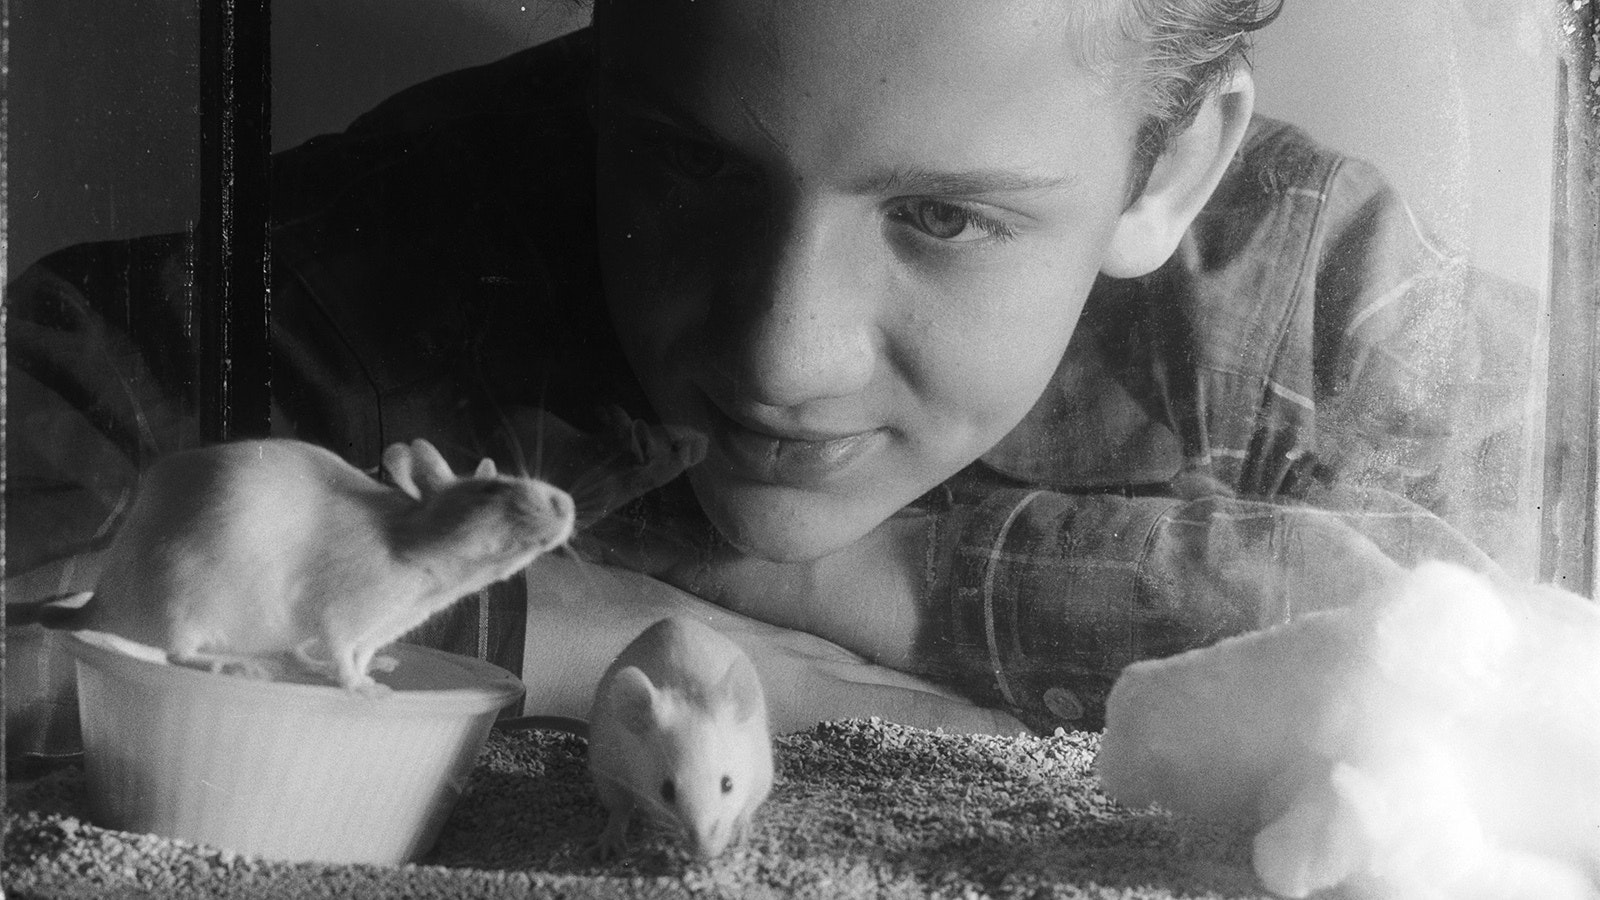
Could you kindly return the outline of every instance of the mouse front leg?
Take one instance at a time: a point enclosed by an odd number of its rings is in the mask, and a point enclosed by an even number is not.
[[[630,803],[626,808],[610,810],[607,822],[596,841],[595,850],[596,856],[603,861],[625,856],[628,850],[626,832],[632,817],[632,808]]]
[[[737,847],[745,846],[753,829],[752,820],[752,810],[743,811],[735,818],[730,842],[730,846]]]
[[[603,805],[608,813],[608,818],[594,845],[594,853],[600,861],[623,857],[628,851],[626,834],[635,809],[634,799],[626,788],[613,784],[602,778],[596,778],[596,787]]]

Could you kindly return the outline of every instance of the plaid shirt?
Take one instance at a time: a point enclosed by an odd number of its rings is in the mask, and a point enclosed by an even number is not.
[[[1440,555],[1484,568],[1525,559],[1524,434],[1534,297],[1478,273],[1433,243],[1372,168],[1322,149],[1291,127],[1260,119],[1213,198],[1170,263],[1144,279],[1098,283],[1053,383],[1026,420],[990,453],[905,513],[927,520],[927,569],[915,670],[1013,712],[1036,729],[1098,727],[1109,685],[1127,662],[1181,651],[1318,607],[1350,602],[1414,561]],[[584,31],[486,66],[447,75],[396,96],[340,134],[314,139],[274,160],[273,432],[319,442],[370,468],[388,441],[428,437],[458,466],[506,452],[494,439],[504,409],[538,403],[580,428],[598,428],[593,410],[609,403],[649,415],[603,316],[594,248],[592,137],[585,113],[590,39]],[[8,551],[12,572],[103,544],[140,471],[155,455],[198,442],[186,239],[170,236],[72,248],[45,259],[9,286]],[[519,670],[525,601],[515,580],[435,626],[436,642]]]

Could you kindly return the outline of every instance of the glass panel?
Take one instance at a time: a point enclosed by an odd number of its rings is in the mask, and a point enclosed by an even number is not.
[[[44,0],[13,0],[9,20],[8,242],[7,263],[13,276],[45,254],[74,243],[177,231],[191,227],[199,213],[198,27],[194,4],[177,0],[138,0],[109,4]]]
[[[1035,22],[1085,29],[1119,1],[1008,2],[794,1],[741,17],[757,0],[606,0],[602,34],[578,0],[278,0],[249,26],[246,0],[3,0],[6,93],[5,724],[6,756],[60,757],[79,749],[74,674],[49,596],[149,584],[152,609],[111,621],[196,665],[333,685],[312,651],[341,638],[316,626],[349,616],[383,632],[396,608],[437,612],[402,638],[504,666],[530,685],[522,713],[587,716],[601,673],[636,634],[669,613],[709,622],[750,652],[779,732],[866,716],[955,732],[1080,731],[1045,753],[1035,744],[898,736],[889,765],[935,743],[1007,764],[966,767],[956,834],[933,854],[911,844],[949,823],[919,812],[901,844],[852,857],[846,840],[791,869],[733,865],[733,878],[900,878],[1049,892],[1095,865],[1121,881],[1257,895],[1237,842],[1169,838],[1159,813],[967,790],[985,779],[1094,788],[1087,754],[1127,667],[1273,626],[1319,638],[1275,655],[1249,640],[1183,659],[1222,663],[1152,701],[1181,758],[1202,752],[1195,796],[1237,784],[1241,819],[1290,797],[1293,823],[1331,821],[1293,778],[1332,772],[1328,797],[1420,801],[1387,836],[1450,820],[1437,847],[1470,833],[1509,882],[1522,865],[1576,897],[1595,869],[1550,867],[1514,830],[1564,838],[1564,780],[1589,754],[1566,718],[1590,698],[1560,688],[1583,643],[1536,581],[1595,595],[1600,511],[1600,221],[1596,201],[1600,74],[1592,0],[1292,0],[1256,36],[1248,70],[1159,126],[1164,56],[1108,39],[1063,40]],[[1493,586],[1542,598],[1525,621],[1415,616],[1363,645],[1345,608],[1390,599],[1409,571],[1438,557],[1504,578]],[[456,867],[522,864],[536,845],[451,833],[454,856],[396,877],[483,879]],[[1542,808],[1503,811],[1450,779],[1458,761],[1510,772]],[[160,458],[266,427],[286,442],[203,448],[175,478],[150,475]],[[537,857],[559,877],[598,877],[556,826]],[[140,836],[102,886],[185,857]],[[164,623],[210,611],[217,645],[184,655]],[[87,832],[53,827],[8,853],[71,854]],[[138,550],[117,557],[135,511],[166,499]],[[239,62],[270,42],[271,97],[237,88],[263,71]],[[223,584],[174,612],[166,605],[198,572]],[[292,879],[293,870],[228,864],[205,877]],[[812,736],[864,754],[879,740],[820,728]],[[1364,833],[1323,842],[1351,860]],[[1384,660],[1371,683],[1351,675],[1368,656]],[[677,654],[645,651],[644,668],[676,666]],[[1440,686],[1441,661],[1471,676]],[[684,657],[735,659],[717,644]]]
[[[1321,142],[1376,165],[1392,184],[1444,265],[1466,264],[1534,294],[1523,322],[1547,322],[1549,306],[1552,193],[1560,109],[1558,82],[1565,40],[1560,31],[1561,5],[1430,0],[1377,11],[1368,0],[1330,0],[1319,3],[1287,3],[1279,20],[1261,33],[1253,57],[1261,112],[1300,124]],[[1536,331],[1518,410],[1524,453],[1514,501],[1506,503],[1480,497],[1484,510],[1454,509],[1451,516],[1457,523],[1478,519],[1474,537],[1495,542],[1498,557],[1516,576],[1539,576],[1544,433],[1544,333]],[[1461,349],[1438,347],[1439,354]]]
[[[488,456],[575,493],[583,578],[608,565],[640,618],[683,606],[751,630],[794,626],[898,671],[945,684],[989,708],[1089,728],[1125,664],[1349,602],[1436,554],[1590,593],[1595,575],[1595,291],[1592,11],[1584,0],[1291,1],[1250,52],[1255,116],[1242,116],[1243,90],[1200,104],[1196,127],[1161,136],[1104,83],[1130,71],[1096,41],[1017,67],[970,65],[1036,34],[930,54],[940,17],[887,19],[850,35],[803,3],[762,34],[796,41],[785,58],[710,39],[646,3],[601,7],[650,18],[596,53],[585,3],[281,0],[271,5],[273,212],[220,203],[207,236],[271,228],[272,367],[212,338],[207,314],[234,315],[221,247],[193,239],[209,185],[202,172],[199,20],[180,0],[103,4],[10,0],[7,589],[22,598],[87,587],[151,460],[215,436],[204,419],[228,377],[272,387],[272,432],[326,446],[371,474],[395,441],[431,440],[458,470]],[[549,622],[515,582],[437,619],[428,640],[541,676],[521,641],[551,634],[611,634],[636,622]],[[1011,96],[1047,64],[1069,91]],[[841,17],[887,11],[893,3],[830,6]]]

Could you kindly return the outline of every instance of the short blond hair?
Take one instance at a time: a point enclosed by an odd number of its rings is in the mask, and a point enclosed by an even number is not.
[[[1252,34],[1272,22],[1281,11],[1283,0],[1084,0],[1073,13],[1077,32],[1082,36],[1084,65],[1103,76],[1145,115],[1136,146],[1137,158],[1149,165],[1166,150],[1170,140],[1191,125],[1204,101],[1216,91],[1244,59]]]

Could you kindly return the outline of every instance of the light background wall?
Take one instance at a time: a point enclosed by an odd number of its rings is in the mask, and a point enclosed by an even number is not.
[[[1258,110],[1302,125],[1324,142],[1379,164],[1422,218],[1446,241],[1470,253],[1478,265],[1542,290],[1546,287],[1558,61],[1555,2],[1526,0],[1288,0],[1279,20],[1261,34],[1252,58],[1259,87]]]

